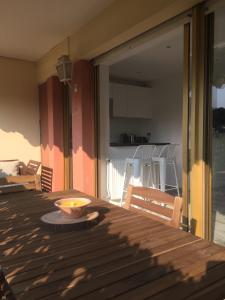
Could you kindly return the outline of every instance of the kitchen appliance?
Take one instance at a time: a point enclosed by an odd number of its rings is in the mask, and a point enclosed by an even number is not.
[[[132,134],[122,133],[124,134],[120,134],[120,143],[123,144],[134,144],[135,142],[135,138],[137,137],[133,134]]]
[[[148,139],[144,136],[136,136],[135,139],[135,143],[140,144],[147,144],[148,143]]]
[[[129,142],[128,134],[124,133],[120,134],[120,143],[123,144],[128,144]]]
[[[134,144],[135,142],[135,138],[137,137],[133,134],[128,134],[128,138],[129,144]]]
[[[143,136],[136,136],[135,134],[131,134],[123,133],[124,134],[120,134],[120,144],[130,145],[137,144],[147,144],[148,142],[148,141],[147,137]]]

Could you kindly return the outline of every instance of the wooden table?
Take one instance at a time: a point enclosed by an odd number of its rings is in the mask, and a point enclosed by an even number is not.
[[[3,266],[7,279],[16,299],[55,299],[80,299],[84,300],[107,299],[156,299],[207,299],[223,299],[225,292],[225,250],[221,247],[195,237],[190,234],[172,228],[137,214],[130,212],[97,199],[93,200],[93,207],[100,212],[101,217],[98,224],[81,230],[73,228],[69,230],[44,227],[39,218],[45,213],[54,210],[53,201],[63,195],[72,195],[79,196],[78,192],[44,194],[39,192],[27,191],[0,196],[1,265]]]

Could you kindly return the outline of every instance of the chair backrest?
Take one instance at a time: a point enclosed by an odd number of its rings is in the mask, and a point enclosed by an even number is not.
[[[178,145],[176,144],[171,144],[164,146],[164,147],[160,154],[160,157],[164,157],[168,160],[174,160],[176,156],[176,150]]]
[[[133,159],[137,158],[145,160],[151,159],[154,154],[156,147],[155,145],[141,145],[137,147],[134,153],[133,158]]]
[[[24,171],[27,173],[22,175],[36,175],[38,170],[41,163],[37,161],[31,160],[30,159],[26,167],[26,170]]]
[[[41,171],[41,190],[45,192],[51,192],[52,190],[52,183],[53,173],[53,169],[45,166],[42,166]]]
[[[125,208],[131,210],[137,210],[142,213],[152,218],[172,226],[178,228],[179,228],[181,218],[182,210],[183,199],[180,197],[175,197],[171,195],[155,189],[142,187],[137,187],[130,185],[128,187],[127,195],[125,203]]]
[[[162,157],[163,155],[164,152],[165,154],[165,150],[167,147],[167,145],[156,145],[156,148],[153,155],[155,157]]]

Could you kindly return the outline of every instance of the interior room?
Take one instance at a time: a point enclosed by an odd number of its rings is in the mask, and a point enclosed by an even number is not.
[[[183,66],[183,27],[177,28],[161,35],[157,38],[147,42],[140,50],[135,49],[135,53],[131,53],[109,66],[109,85],[108,98],[109,124],[106,148],[107,170],[107,184],[106,198],[113,199],[121,199],[126,179],[126,159],[134,157],[135,152],[141,144],[150,147],[145,147],[145,151],[152,151],[152,145],[158,147],[162,147],[169,145],[175,145],[176,175],[175,179],[173,168],[166,168],[166,185],[170,185],[174,187],[167,190],[175,195],[181,193],[182,175],[182,88]],[[141,185],[152,186],[152,182],[142,182]],[[144,177],[150,177],[146,173]],[[176,190],[178,185],[179,192]],[[156,177],[160,177],[159,173]]]

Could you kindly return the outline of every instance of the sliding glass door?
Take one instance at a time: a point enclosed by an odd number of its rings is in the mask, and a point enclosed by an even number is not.
[[[212,240],[220,244],[225,245],[225,6],[215,9],[212,25],[211,23],[211,38],[209,37],[212,44],[211,51],[211,67],[207,69],[211,74],[211,90],[209,91],[211,100],[209,104],[211,107],[211,127],[210,131],[211,135],[211,152],[211,206],[210,204],[211,214],[210,222],[211,236]]]

